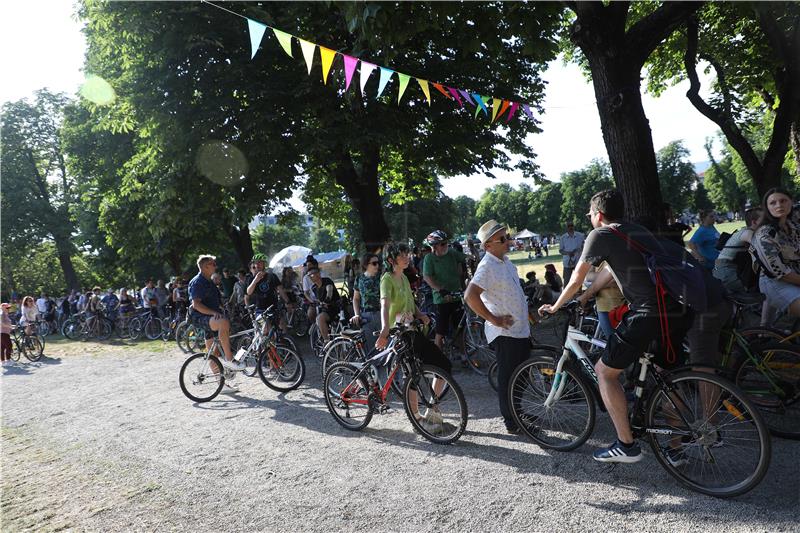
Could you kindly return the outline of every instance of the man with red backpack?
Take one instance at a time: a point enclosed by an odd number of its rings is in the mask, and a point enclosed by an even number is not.
[[[667,352],[666,358],[656,359],[658,365],[665,366],[682,361],[681,347],[683,339],[692,322],[692,314],[670,294],[657,291],[644,249],[649,257],[668,258],[680,263],[681,259],[662,245],[660,240],[642,226],[623,221],[625,205],[620,194],[613,189],[596,193],[591,199],[589,217],[594,230],[588,235],[580,258],[570,279],[555,304],[540,306],[539,313],[554,313],[577,293],[591,267],[606,262],[630,307],[611,337],[601,358],[595,366],[601,395],[617,432],[617,441],[608,447],[593,452],[597,461],[630,463],[640,461],[642,454],[640,447],[634,440],[628,418],[626,398],[619,377],[625,368],[637,360],[654,339],[661,340],[660,352]],[[668,326],[662,327],[664,319],[668,319]]]

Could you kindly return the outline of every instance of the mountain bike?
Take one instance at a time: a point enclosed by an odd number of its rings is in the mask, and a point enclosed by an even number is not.
[[[13,344],[13,348],[11,354],[11,358],[17,362],[22,354],[32,362],[38,361],[43,354],[44,348],[44,340],[42,336],[37,333],[27,334],[24,326],[16,326],[12,328],[10,336]]]
[[[449,374],[440,368],[426,364],[413,352],[413,336],[418,330],[420,323],[416,322],[410,326],[398,325],[391,329],[388,346],[362,363],[341,361],[331,365],[323,381],[323,390],[327,407],[334,419],[345,429],[359,431],[368,425],[374,414],[386,414],[390,409],[387,398],[393,382],[401,370],[406,378],[403,390],[403,403],[406,414],[414,429],[427,440],[439,444],[449,444],[458,440],[465,430],[468,416],[467,406],[463,393],[458,385]],[[381,379],[382,369],[387,369],[388,376],[385,381]]]
[[[334,316],[329,315],[331,321],[328,325],[329,333],[329,340],[335,338],[340,335],[345,328],[347,320],[344,310],[344,305],[341,305],[338,313]],[[327,341],[323,340],[318,326],[315,321],[311,326],[309,330],[309,342],[312,354],[320,358],[324,355],[322,351]],[[322,303],[316,303],[317,311],[317,315],[322,312],[327,310],[327,305]]]
[[[708,369],[698,371],[684,367],[669,371],[660,369],[653,364],[654,353],[644,352],[636,365],[637,378],[630,418],[634,437],[647,439],[659,464],[681,484],[694,491],[717,497],[731,497],[743,494],[757,486],[767,472],[771,456],[771,443],[768,430],[755,404],[734,384]],[[587,441],[594,428],[596,404],[602,403],[593,367],[587,355],[567,342],[556,357],[535,357],[518,366],[512,375],[509,398],[514,418],[524,433],[542,447],[564,451],[575,449]],[[571,316],[562,335],[566,342],[576,322],[578,303],[573,301],[559,311]]]
[[[147,339],[152,340],[158,339],[162,334],[164,329],[160,318],[154,315],[152,308],[144,308],[140,314],[132,319],[130,323],[131,333],[131,339],[136,340],[144,333]]]
[[[254,359],[257,373],[264,384],[275,391],[284,392],[296,389],[303,381],[305,374],[305,366],[299,355],[283,345],[279,345],[275,342],[274,327],[267,336],[262,331],[267,316],[261,314],[254,326],[253,339],[250,345],[240,348],[235,357],[239,360],[244,360],[246,366],[242,373],[253,367],[247,362]],[[215,336],[212,343],[207,351],[193,354],[182,365],[179,375],[179,381],[182,392],[190,399],[196,402],[208,402],[219,394],[226,380],[233,380],[238,372],[225,369],[220,362],[219,357],[223,352],[219,338]]]

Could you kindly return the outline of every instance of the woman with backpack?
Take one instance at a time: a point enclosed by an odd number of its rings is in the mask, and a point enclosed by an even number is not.
[[[750,251],[761,267],[759,285],[761,292],[765,294],[770,307],[781,313],[785,312],[795,317],[800,317],[800,213],[793,206],[793,198],[787,190],[782,188],[771,188],[763,197],[763,219],[752,240]]]
[[[762,212],[760,206],[746,211],[745,218],[747,225],[729,236],[720,249],[720,253],[714,265],[713,276],[722,282],[728,294],[733,295],[740,295],[751,291],[757,287],[758,279],[752,268],[752,260],[748,251],[755,231],[759,228]]]

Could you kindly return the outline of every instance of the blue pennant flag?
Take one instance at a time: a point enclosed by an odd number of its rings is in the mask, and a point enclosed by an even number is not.
[[[251,19],[247,19],[251,43],[251,59],[254,58],[260,46],[264,34],[267,28],[267,26]]]

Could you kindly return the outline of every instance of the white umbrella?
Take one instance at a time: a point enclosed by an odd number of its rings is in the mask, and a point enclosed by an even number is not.
[[[269,267],[272,269],[278,267],[282,268],[286,266],[292,266],[299,260],[303,259],[313,251],[309,248],[292,245],[281,250],[272,257],[269,263]]]

